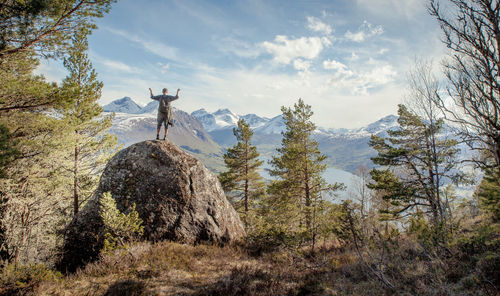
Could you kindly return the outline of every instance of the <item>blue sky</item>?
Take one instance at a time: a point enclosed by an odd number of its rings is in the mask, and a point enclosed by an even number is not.
[[[111,12],[97,22],[99,27],[89,38],[89,55],[104,85],[101,103],[105,104],[120,97],[129,96],[142,105],[149,102],[148,87],[156,93],[166,86],[171,94],[181,87],[181,99],[174,103],[175,107],[188,112],[203,108],[209,111],[227,107],[237,114],[255,113],[261,116],[271,117],[279,114],[281,105],[290,106],[300,98],[312,106],[315,113],[313,120],[318,126],[352,128],[364,125],[396,111],[397,105],[406,94],[406,74],[417,58],[432,59],[438,64],[445,54],[438,25],[427,13],[424,0],[338,0],[282,1],[240,0],[229,1],[161,0],[122,0],[114,4]],[[66,75],[60,61],[44,61],[39,70],[50,80],[59,81]]]

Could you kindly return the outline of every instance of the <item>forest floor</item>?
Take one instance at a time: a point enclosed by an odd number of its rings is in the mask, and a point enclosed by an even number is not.
[[[127,249],[122,249],[103,256],[99,260],[72,274],[47,277],[37,282],[33,281],[23,285],[14,284],[0,288],[0,295],[197,295],[389,295],[491,295],[487,290],[477,289],[477,284],[462,281],[444,282],[436,273],[436,267],[441,263],[431,262],[415,257],[401,263],[397,270],[389,264],[378,275],[386,274],[388,281],[393,281],[394,287],[390,288],[379,279],[376,273],[372,273],[354,250],[338,247],[333,244],[320,246],[312,257],[308,247],[300,251],[285,249],[264,252],[257,255],[251,254],[245,247],[220,247],[208,245],[191,246],[170,242],[153,243],[135,243]],[[404,276],[391,277],[396,272]]]

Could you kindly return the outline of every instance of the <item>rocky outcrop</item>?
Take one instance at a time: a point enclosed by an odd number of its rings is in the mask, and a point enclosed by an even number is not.
[[[192,244],[203,242],[226,244],[244,237],[245,231],[238,215],[226,198],[217,177],[212,173],[198,160],[167,141],[143,141],[118,152],[108,163],[102,175],[99,186],[93,197],[67,227],[65,237],[63,266],[70,270],[96,258],[103,243],[103,225],[99,215],[99,200],[103,192],[110,192],[116,201],[118,209],[127,213],[134,203],[144,226],[144,239],[151,241],[168,240]]]

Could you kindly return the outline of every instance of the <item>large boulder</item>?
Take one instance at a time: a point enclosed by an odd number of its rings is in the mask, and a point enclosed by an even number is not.
[[[92,198],[67,227],[65,235],[63,268],[71,270],[95,259],[103,245],[103,224],[99,214],[99,200],[104,192],[110,192],[117,203],[118,210],[128,212],[134,203],[144,226],[144,239],[151,241],[168,240],[192,244],[207,242],[218,244],[226,244],[245,237],[244,228],[237,213],[227,199],[216,176],[207,169],[200,161],[183,151],[177,146],[166,141],[145,141],[133,145],[117,153],[108,163],[103,173],[97,190]]]

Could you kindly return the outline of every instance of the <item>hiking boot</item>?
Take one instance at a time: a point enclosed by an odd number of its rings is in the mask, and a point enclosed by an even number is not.
[[[156,139],[157,140],[159,140],[159,136],[157,134]]]

